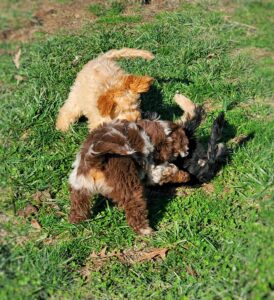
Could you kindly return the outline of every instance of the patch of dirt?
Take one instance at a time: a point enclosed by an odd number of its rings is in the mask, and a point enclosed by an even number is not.
[[[205,102],[204,100],[203,107],[206,113],[212,112],[213,111],[220,110],[222,108],[221,105],[222,104],[213,103],[215,102],[211,99],[207,99]]]
[[[149,21],[154,18],[155,15],[161,12],[164,12],[173,11],[179,7],[181,2],[180,0],[173,0],[169,1],[165,0],[151,0],[149,4],[144,5],[140,6],[139,4],[139,13],[141,14],[142,18],[142,22],[146,22]],[[125,12],[126,15],[132,15],[138,13],[138,11],[136,3],[135,4],[129,5],[126,7]],[[190,2],[192,1],[187,1]]]
[[[75,32],[85,24],[94,22],[95,18],[88,10],[88,6],[95,1],[81,0],[71,1],[67,3],[58,3],[49,0],[43,1],[40,0],[35,3],[36,8],[30,19],[17,20],[20,24],[20,28],[11,27],[0,32],[0,40],[5,41],[5,40],[14,41],[27,41],[33,38],[36,32],[42,32],[47,34],[51,34],[55,32],[63,29],[71,32]],[[26,0],[22,1],[25,5],[21,7],[17,5],[15,9],[18,10],[31,11],[33,6],[33,1]],[[10,4],[12,10],[12,4]]]
[[[80,0],[70,1],[66,3],[61,3],[51,0],[39,0],[34,2],[30,0],[25,0],[18,3],[12,4],[5,0],[6,5],[0,4],[0,10],[7,11],[15,11],[19,16],[15,18],[10,17],[14,24],[9,26],[10,27],[0,32],[0,40],[5,41],[20,41],[24,42],[33,39],[35,35],[35,33],[40,32],[47,34],[52,34],[58,31],[63,30],[75,33],[86,24],[92,24],[98,18],[87,9],[92,4],[106,2],[98,0]],[[177,0],[170,1],[164,0],[151,0],[150,4],[142,5],[137,1],[129,1],[126,5],[124,13],[121,15],[132,15],[141,14],[143,22],[149,21],[158,13],[162,11],[172,11],[179,7],[181,1]],[[26,14],[31,14],[31,16],[26,17]]]
[[[255,47],[247,47],[245,48],[237,49],[233,51],[231,55],[234,56],[238,56],[236,55],[243,54],[250,55],[253,59],[258,60],[269,57],[274,60],[274,53],[268,49]]]
[[[239,3],[236,1],[226,0],[223,0],[219,1],[219,11],[224,12],[222,13],[233,14],[238,7],[239,7]]]

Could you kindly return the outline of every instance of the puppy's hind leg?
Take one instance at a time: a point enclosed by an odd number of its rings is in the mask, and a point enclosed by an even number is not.
[[[81,115],[81,111],[77,105],[77,104],[73,102],[68,100],[61,108],[58,115],[56,123],[56,129],[57,129],[64,132],[68,130],[70,125],[77,121]]]
[[[112,158],[107,168],[106,177],[109,184],[113,189],[108,196],[116,203],[125,210],[126,217],[128,224],[132,227],[134,231],[140,234],[145,235],[152,233],[152,229],[149,226],[148,213],[147,206],[147,202],[144,196],[144,188],[138,174],[135,164],[133,160],[127,157],[121,157],[119,158]]]
[[[90,199],[91,193],[86,189],[81,189],[77,190],[72,187],[70,187],[70,194],[71,206],[69,216],[69,221],[72,223],[79,223],[82,221],[87,220],[90,216]]]
[[[148,235],[152,233],[152,229],[149,226],[148,215],[146,199],[144,197],[143,187],[142,189],[141,185],[137,190],[133,191],[132,195],[127,195],[129,196],[126,200],[124,204],[124,207],[128,224],[138,233],[142,235]]]

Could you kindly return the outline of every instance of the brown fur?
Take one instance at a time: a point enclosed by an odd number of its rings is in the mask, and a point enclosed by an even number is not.
[[[144,185],[141,175],[144,171],[139,160],[153,164],[153,158],[158,150],[162,151],[171,159],[176,158],[179,153],[184,150],[186,145],[181,144],[183,147],[179,149],[175,141],[172,142],[172,136],[177,139],[177,133],[182,134],[178,125],[155,121],[143,122],[145,124],[144,128],[138,124],[125,121],[114,121],[108,124],[104,124],[100,126],[91,133],[85,142],[75,162],[73,170],[70,177],[71,195],[71,209],[69,217],[70,222],[77,223],[89,217],[89,198],[95,193],[100,193],[109,198],[125,210],[128,223],[137,233],[144,234],[149,234],[151,231],[147,217],[146,201],[144,197]],[[159,184],[174,181],[184,182],[189,180],[188,174],[179,170],[173,165],[169,165],[165,162],[167,166],[152,169],[151,174],[153,180],[153,174],[159,175],[162,180]],[[169,140],[169,148],[163,151],[161,146],[165,140]],[[162,134],[160,140],[155,136],[152,127]],[[167,131],[160,128],[164,125]],[[149,138],[148,127],[152,138]],[[174,131],[169,131],[170,127]],[[152,141],[156,142],[155,146]],[[169,151],[168,155],[165,151]],[[152,124],[156,122],[159,124]]]
[[[127,157],[111,158],[106,165],[105,177],[107,184],[113,187],[113,189],[109,196],[117,205],[125,210],[126,218],[128,223],[138,234],[147,229],[150,233],[149,227],[147,205],[146,200],[144,196],[144,188],[142,183],[139,177],[138,171],[134,162],[131,158]]]
[[[154,154],[154,159],[157,164],[165,162],[174,160],[180,153],[182,151],[188,152],[188,145],[189,141],[183,129],[180,125],[171,122],[165,121],[160,121],[142,120],[137,123],[147,132],[147,133],[151,139],[154,145],[156,150]],[[169,127],[171,132],[170,135],[166,135],[163,127],[161,126],[164,122],[168,128]]]
[[[87,219],[90,218],[90,194],[88,190],[84,189],[77,190],[73,188],[70,185],[70,192],[71,206],[69,216],[69,221],[72,223],[78,223]]]

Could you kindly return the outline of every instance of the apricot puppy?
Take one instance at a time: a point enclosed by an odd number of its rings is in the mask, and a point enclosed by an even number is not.
[[[122,70],[115,60],[121,58],[126,58],[141,57],[149,61],[154,58],[153,54],[148,51],[128,48],[124,48],[119,50],[111,50],[88,62],[78,74],[69,94],[68,98],[65,103],[61,108],[58,115],[56,123],[56,129],[63,131],[67,131],[70,125],[79,119],[83,115],[87,117],[89,131],[95,128],[102,123],[110,121],[115,118],[133,121],[140,119],[141,115],[139,107],[140,98],[140,94],[148,91],[154,79],[148,76],[140,76],[129,74]]]

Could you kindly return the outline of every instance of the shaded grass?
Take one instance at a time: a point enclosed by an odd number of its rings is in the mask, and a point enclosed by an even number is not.
[[[256,61],[234,48],[253,46],[254,38],[260,40],[260,31],[255,38],[246,28],[226,21],[221,13],[203,10],[199,6],[185,5],[182,10],[175,13],[161,13],[154,22],[136,27],[122,25],[86,28],[82,35],[58,35],[22,46],[22,57],[19,72],[14,68],[9,55],[2,55],[0,79],[3,83],[1,99],[1,187],[5,194],[0,204],[1,210],[10,215],[10,220],[2,225],[4,231],[8,233],[0,250],[0,298],[28,299],[32,298],[79,299],[86,297],[105,298],[192,298],[250,298],[254,299],[271,297],[273,272],[269,266],[274,265],[271,253],[273,246],[273,165],[273,109],[266,104],[271,96],[273,72],[270,67],[273,61]],[[127,225],[123,213],[108,204],[95,215],[93,219],[76,226],[69,224],[66,217],[58,216],[46,203],[42,205],[36,218],[42,226],[42,231],[38,232],[31,228],[29,220],[24,221],[12,216],[13,210],[17,211],[33,200],[33,195],[36,191],[49,189],[53,199],[66,215],[69,207],[67,179],[74,156],[87,133],[86,122],[77,123],[67,134],[56,133],[54,126],[57,111],[64,101],[77,73],[88,60],[111,48],[126,47],[146,48],[156,54],[155,60],[150,62],[140,60],[122,61],[121,65],[129,71],[138,74],[148,74],[156,78],[152,91],[142,97],[143,110],[155,110],[167,119],[173,119],[181,115],[171,100],[177,89],[198,103],[209,102],[218,109],[210,112],[199,132],[202,139],[207,135],[212,121],[222,108],[226,111],[228,121],[235,129],[236,135],[254,133],[254,138],[242,146],[234,146],[231,161],[213,181],[214,191],[208,194],[201,188],[192,189],[187,196],[172,196],[164,193],[152,196],[149,200],[152,222],[158,231],[151,237],[137,237]],[[86,283],[79,273],[91,251],[98,252],[107,245],[108,250],[141,247],[163,247],[174,245],[164,261],[153,261],[131,266],[124,265],[114,259],[104,264],[99,271],[91,270],[91,279]],[[252,1],[234,13],[248,19],[244,13],[248,7],[261,16],[269,8]],[[22,75],[26,79],[16,86],[14,74]],[[81,57],[79,65],[73,67],[72,62],[76,55]],[[56,237],[54,243],[48,246],[44,239]],[[266,39],[255,45],[264,48]],[[191,267],[196,273],[188,273]],[[270,23],[266,19],[264,26]]]

